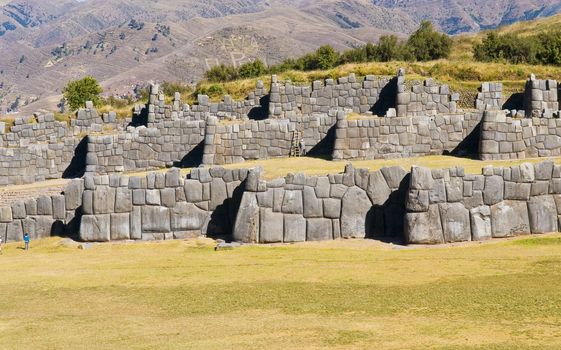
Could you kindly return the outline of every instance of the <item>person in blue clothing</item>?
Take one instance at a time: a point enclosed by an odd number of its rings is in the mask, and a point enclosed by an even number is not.
[[[25,233],[23,239],[24,237],[25,249],[25,250],[29,250],[30,240],[29,234],[27,233]]]

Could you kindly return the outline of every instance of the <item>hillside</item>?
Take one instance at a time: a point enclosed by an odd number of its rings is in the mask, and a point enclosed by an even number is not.
[[[0,52],[3,58],[0,63],[0,106],[9,107],[19,98],[19,106],[38,100],[22,110],[25,114],[41,108],[54,109],[60,97],[61,88],[70,80],[91,74],[101,81],[107,94],[118,95],[130,94],[135,87],[150,81],[176,81],[191,83],[198,81],[206,69],[221,63],[236,65],[258,58],[269,64],[275,64],[288,57],[295,57],[311,51],[323,44],[330,44],[340,51],[369,42],[376,42],[381,35],[392,34],[404,37],[415,29],[421,19],[431,19],[442,29],[450,33],[478,30],[517,20],[552,14],[559,10],[550,0],[540,6],[529,0],[503,1],[498,5],[475,0],[463,7],[450,0],[410,2],[354,0],[349,1],[329,0],[316,1],[298,0],[188,1],[178,2],[174,0],[147,1],[88,0],[84,1],[62,0],[54,3],[43,0],[0,1]],[[455,18],[476,18],[475,24],[466,26]]]

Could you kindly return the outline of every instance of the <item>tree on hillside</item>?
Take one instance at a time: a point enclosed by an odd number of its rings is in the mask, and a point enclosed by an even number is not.
[[[87,76],[79,80],[70,81],[63,90],[63,95],[67,102],[71,110],[76,110],[85,105],[86,101],[91,101],[98,106],[101,100],[99,96],[103,91],[96,79],[91,76]]]
[[[263,75],[267,73],[267,69],[264,63],[260,59],[256,59],[252,62],[248,62],[241,65],[238,69],[238,73],[241,78],[248,78],[257,77]]]
[[[431,22],[427,21],[422,21],[420,26],[409,38],[407,42],[407,46],[416,60],[423,61],[431,60],[448,57],[451,51],[452,43],[452,39],[445,34],[441,34],[435,30]]]
[[[324,46],[319,47],[315,54],[316,66],[314,69],[330,69],[336,66],[339,59],[339,54],[332,46],[328,45],[324,45]]]

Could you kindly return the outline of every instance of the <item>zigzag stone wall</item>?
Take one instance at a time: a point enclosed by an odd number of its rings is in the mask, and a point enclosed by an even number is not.
[[[397,89],[396,104],[397,116],[403,117],[406,116],[428,116],[443,113],[457,113],[457,102],[459,99],[459,94],[455,93],[451,93],[448,85],[439,85],[435,83],[433,79],[426,79],[422,84],[419,82],[413,82],[413,85],[409,88],[406,86],[404,72],[400,70],[397,77]]]
[[[521,119],[517,118],[507,117],[504,111],[486,111],[481,124],[480,158],[484,160],[511,159],[522,159],[532,157],[542,157],[557,156],[561,155],[561,119],[537,118],[525,118]]]
[[[475,152],[467,144],[463,149],[460,145],[478,126],[482,117],[482,112],[469,113],[452,115],[446,114],[440,114],[435,116],[395,117],[380,118],[376,117],[366,119],[350,120],[344,117],[338,119],[335,133],[336,137],[332,159],[339,160],[392,158],[411,157],[429,155],[438,155],[451,152],[467,154]]]
[[[237,163],[248,160],[265,159],[290,156],[290,152],[294,130],[301,130],[307,151],[314,149],[323,141],[332,143],[332,140],[326,140],[330,131],[335,123],[337,113],[343,113],[333,110],[326,114],[315,114],[303,116],[294,116],[284,119],[273,119],[245,121],[238,123],[223,124],[216,118],[208,118],[206,128],[203,164],[215,165]]]
[[[306,176],[302,174],[293,174],[271,181],[261,180],[261,173],[259,169],[250,171],[233,232],[233,237],[236,241],[262,243],[291,242],[331,240],[341,238],[369,238],[394,239],[401,235],[404,209],[404,185],[407,181],[407,173],[399,167],[386,168],[373,172],[363,169],[355,169],[351,166],[347,166],[344,173],[324,176]]]
[[[348,108],[357,113],[365,113],[372,110],[379,101],[383,94],[383,90],[388,86],[390,79],[384,77],[378,78],[372,75],[367,75],[361,83],[353,73],[347,77],[343,77],[336,80],[330,79],[314,81],[311,87],[307,86],[303,87],[293,85],[289,82],[282,84],[278,82],[275,75],[272,79],[269,107],[269,118],[283,118],[295,115],[303,115],[315,113],[327,113],[334,108]],[[392,100],[388,107],[392,106],[394,101]],[[391,91],[389,96],[393,99]]]
[[[558,231],[558,216],[561,212],[561,167],[548,161],[534,165],[527,163],[517,166],[502,168],[485,167],[481,175],[465,174],[462,168],[438,170],[416,167],[412,169],[406,203],[405,228],[404,232],[407,243],[426,244],[479,240]]]

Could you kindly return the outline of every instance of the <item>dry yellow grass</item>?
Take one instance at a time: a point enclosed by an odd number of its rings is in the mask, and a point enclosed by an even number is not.
[[[63,244],[56,238],[33,242],[29,253],[17,248],[19,244],[9,244],[0,259],[0,348],[11,349],[288,349],[557,349],[561,347],[561,293],[561,235],[447,247],[393,250],[391,245],[359,240],[272,246],[250,246],[215,253],[207,240],[125,244],[102,244],[86,250]]]
[[[464,167],[467,173],[480,174],[483,167],[487,165],[500,166],[508,166],[520,164],[524,162],[536,163],[549,159],[553,160],[557,164],[561,164],[561,157],[543,158],[536,158],[521,160],[499,161],[483,161],[465,158],[461,158],[450,156],[424,156],[426,157],[391,159],[364,160],[347,162],[348,161],[331,161],[319,158],[302,157],[290,158],[280,158],[247,162],[228,165],[224,166],[229,169],[254,167],[258,165],[262,166],[264,170],[264,175],[266,179],[271,179],[283,176],[289,173],[296,173],[301,172],[310,175],[325,175],[325,174],[342,172],[347,163],[351,163],[356,168],[366,168],[370,170],[377,170],[385,166],[400,166],[408,171],[413,165],[424,166],[434,169],[455,167],[458,166]]]

